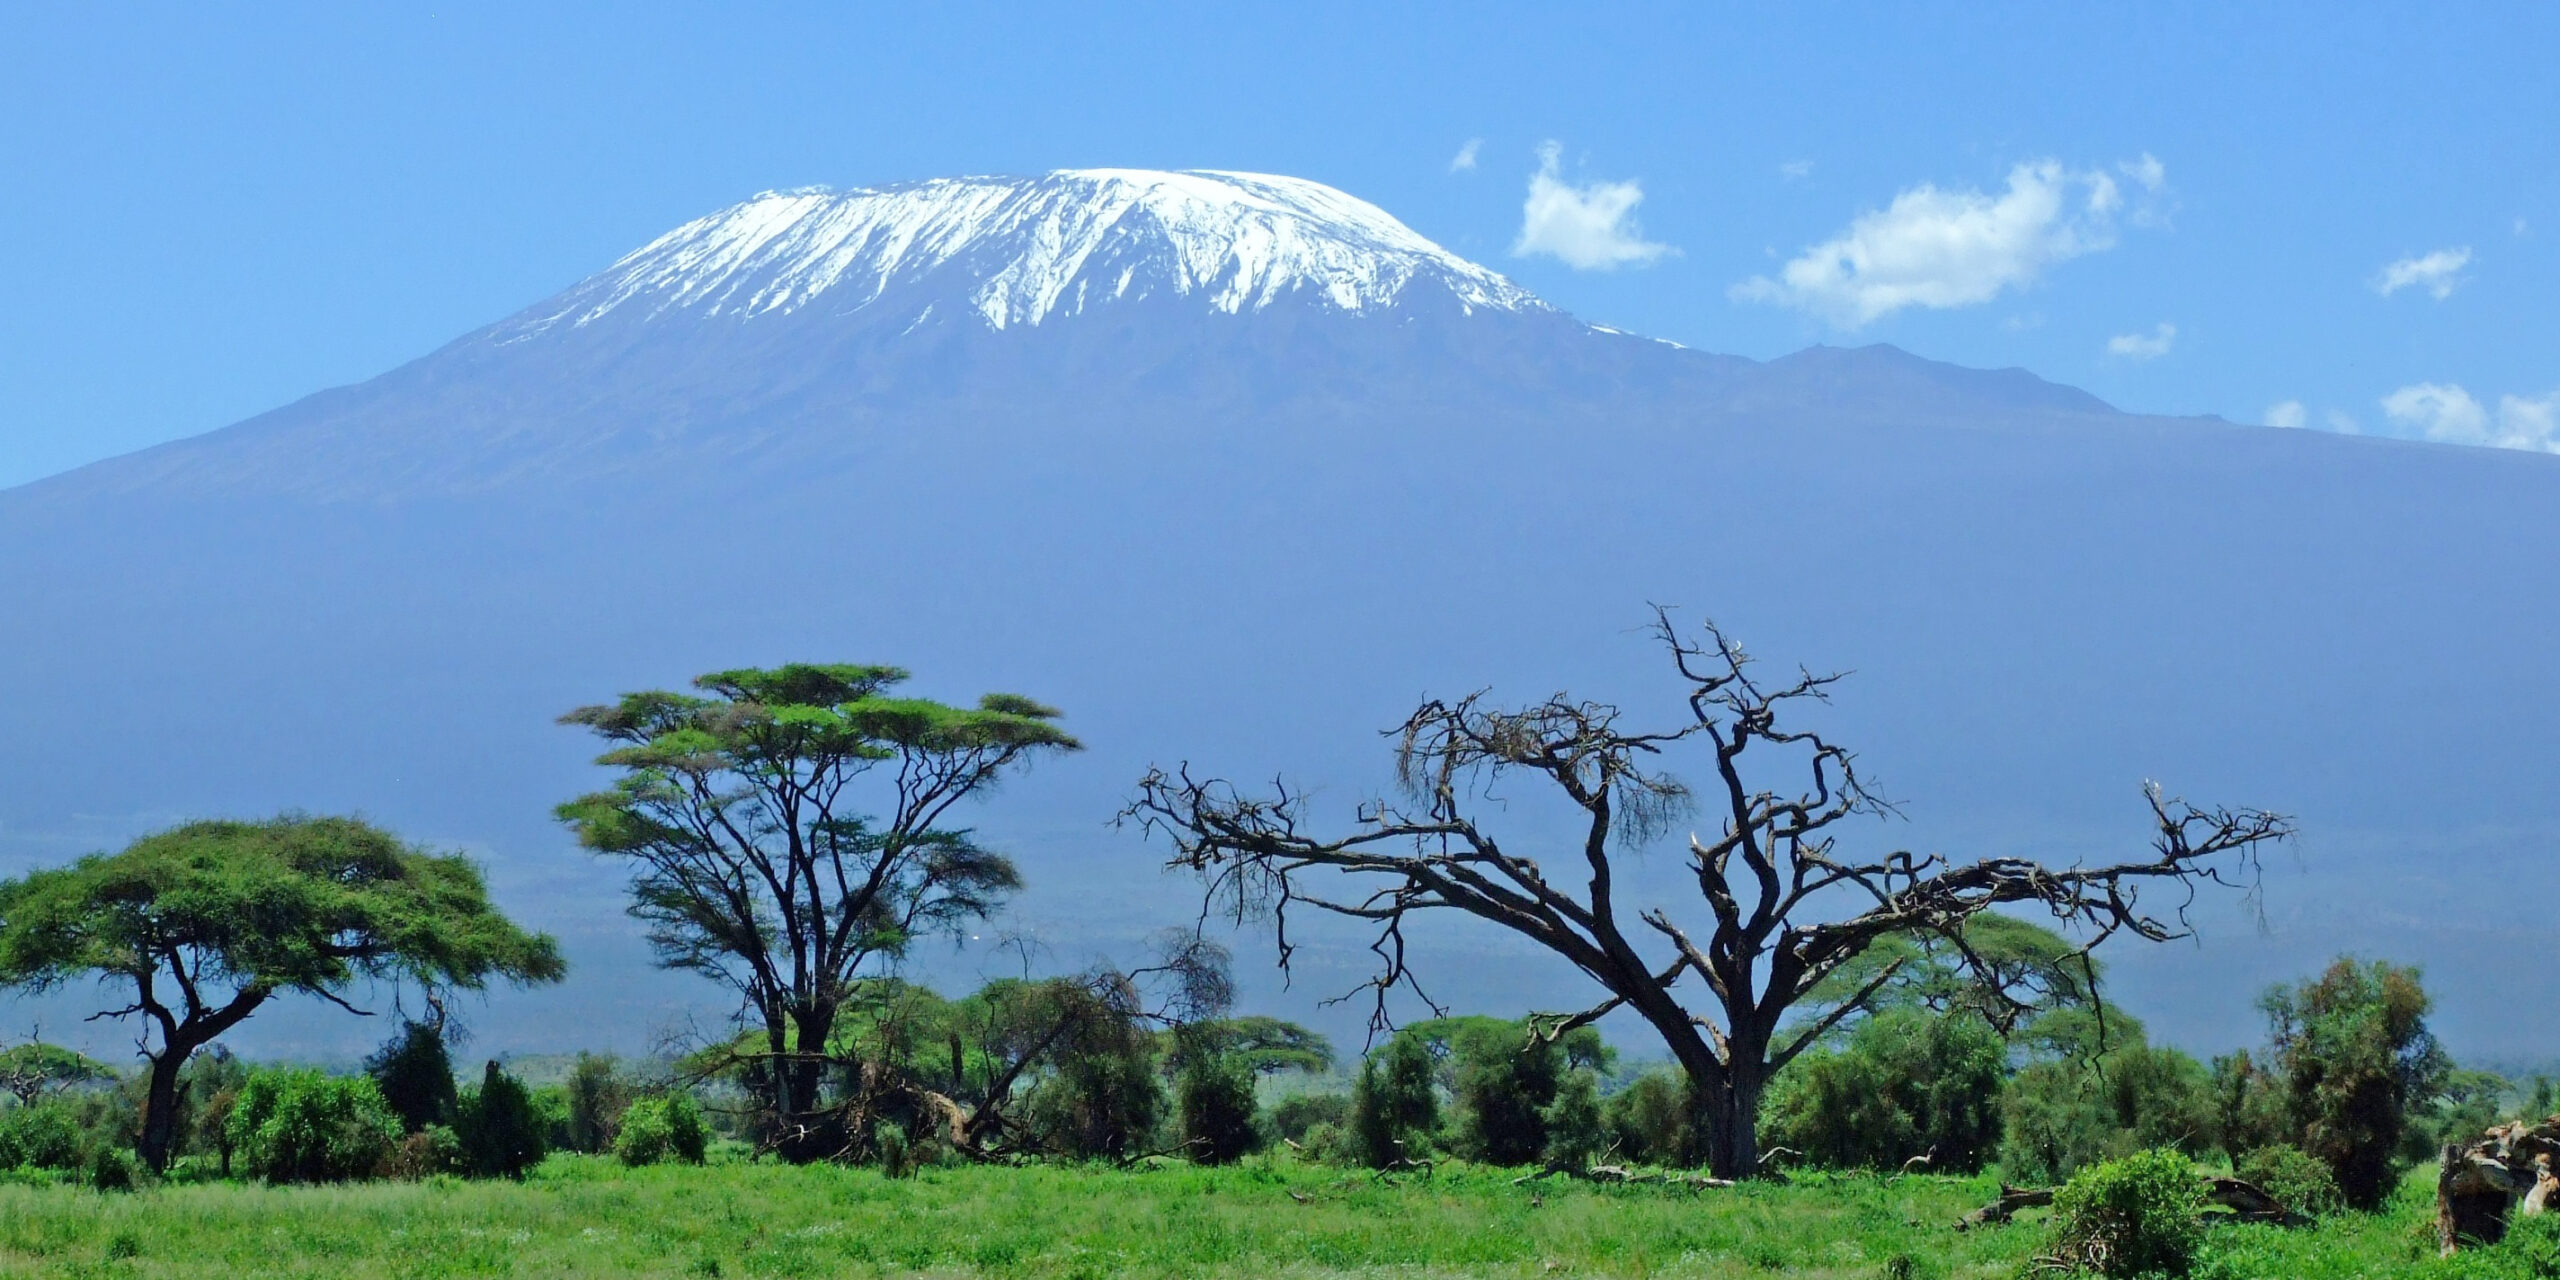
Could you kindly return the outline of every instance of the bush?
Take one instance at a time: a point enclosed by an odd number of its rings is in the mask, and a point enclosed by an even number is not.
[[[1272,1138],[1296,1143],[1302,1147],[1312,1149],[1311,1136],[1319,1126],[1329,1126],[1337,1131],[1348,1125],[1351,1116],[1352,1100],[1349,1095],[1340,1093],[1300,1093],[1281,1099],[1264,1114]]]
[[[31,1168],[68,1171],[79,1167],[87,1143],[73,1103],[65,1099],[50,1099],[33,1104],[15,1107],[0,1112],[0,1168]]]
[[[568,1149],[585,1153],[602,1152],[614,1148],[617,1127],[631,1099],[629,1086],[620,1079],[614,1058],[580,1052],[565,1085],[564,1144]]]
[[[1690,1105],[1683,1078],[1671,1073],[1653,1072],[1640,1077],[1606,1101],[1605,1116],[1611,1139],[1623,1157],[1634,1162],[1664,1165],[1689,1164],[1692,1152]]]
[[[2235,1176],[2260,1188],[2290,1209],[2313,1217],[2336,1213],[2344,1204],[2338,1185],[2326,1165],[2291,1145],[2273,1145],[2250,1152],[2236,1162]]]
[[[2451,1066],[2424,1022],[2430,1005],[2416,969],[2377,962],[2366,965],[2342,957],[2312,982],[2272,989],[2261,1002],[2272,1023],[2275,1059],[2285,1079],[2288,1113],[2296,1144],[2329,1167],[2349,1207],[2378,1209],[2397,1182],[2399,1147],[2413,1112],[2436,1095]]]
[[[874,1142],[883,1176],[890,1179],[901,1179],[912,1175],[915,1170],[912,1145],[905,1129],[892,1122],[884,1121],[875,1127]]]
[[[458,1175],[470,1172],[458,1135],[450,1126],[432,1125],[425,1129],[405,1136],[384,1163],[382,1177],[404,1180],[421,1180],[440,1175]]]
[[[697,1104],[689,1094],[676,1093],[644,1098],[632,1102],[624,1112],[614,1148],[615,1156],[626,1165],[638,1167],[673,1159],[696,1165],[704,1161],[708,1136]],[[897,1133],[903,1149],[905,1135],[902,1130]]]
[[[546,1153],[547,1121],[523,1083],[508,1074],[493,1060],[486,1064],[482,1086],[464,1095],[457,1109],[455,1129],[469,1170],[482,1177],[521,1177],[524,1171],[539,1163]]]
[[[1178,1082],[1177,1108],[1184,1142],[1193,1161],[1216,1166],[1231,1163],[1260,1147],[1260,1135],[1255,1125],[1257,1106],[1253,1074],[1229,1055],[1198,1053],[1185,1063]]]
[[[346,1181],[376,1176],[402,1136],[400,1122],[371,1077],[333,1077],[308,1069],[256,1072],[244,1083],[227,1119],[227,1131],[249,1174],[277,1183]]]
[[[365,1063],[365,1073],[373,1079],[408,1133],[415,1134],[432,1125],[449,1125],[454,1119],[459,1098],[441,1026],[406,1021]]]
[[[1966,1172],[1978,1169],[1992,1156],[2001,1132],[1999,1102],[2008,1049],[1991,1027],[1972,1015],[1932,1015],[1916,1010],[1893,1010],[1865,1019],[1842,1051],[1809,1053],[1783,1072],[1768,1098],[1765,1144],[1792,1147],[1817,1164],[1838,1168],[1896,1169],[1915,1156],[1928,1154],[1934,1170]]]
[[[1575,1170],[1588,1169],[1609,1147],[1610,1138],[1600,1105],[1595,1076],[1589,1071],[1575,1070],[1561,1082],[1543,1117],[1545,1140],[1541,1155],[1547,1166]]]
[[[2098,1165],[2078,1173],[2055,1195],[2053,1256],[2068,1267],[2106,1277],[2183,1276],[2191,1270],[2204,1235],[2204,1193],[2191,1160],[2175,1151],[2160,1148]]]
[[[1387,1045],[1364,1061],[1353,1094],[1351,1128],[1359,1159],[1371,1168],[1388,1168],[1400,1160],[1426,1157],[1439,1116],[1431,1053],[1419,1037],[1406,1033],[1392,1037]]]
[[[121,1146],[101,1145],[91,1153],[86,1163],[85,1175],[88,1185],[101,1192],[132,1191],[145,1180],[147,1171],[135,1155]]]
[[[2011,1180],[2033,1183],[2057,1183],[2085,1166],[2159,1147],[2174,1147],[2191,1156],[2203,1154],[2217,1133],[2215,1085],[2207,1070],[2193,1058],[2172,1048],[2132,1044],[2105,1055],[2093,1064],[2076,1061],[2041,1061],[2018,1072],[2003,1092],[2000,1164]]]

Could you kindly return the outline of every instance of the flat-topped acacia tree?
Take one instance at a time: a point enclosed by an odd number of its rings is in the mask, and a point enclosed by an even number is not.
[[[908,674],[891,666],[801,665],[711,673],[694,681],[701,695],[646,690],[563,716],[617,745],[597,761],[623,772],[615,786],[559,806],[585,846],[633,864],[631,913],[647,924],[660,964],[706,975],[734,989],[764,1036],[764,1061],[749,1064],[771,1114],[777,1148],[791,1159],[829,1156],[847,1141],[820,1115],[827,1046],[841,1013],[871,969],[902,954],[916,936],[981,918],[1020,882],[1011,861],[943,823],[956,806],[1040,754],[1077,750],[1080,745],[1054,724],[1059,712],[1020,696],[990,693],[973,709],[889,694]]]
[[[1376,1025],[1394,988],[1411,985],[1403,927],[1417,911],[1457,911],[1510,930],[1555,953],[1598,984],[1607,997],[1584,1011],[1539,1016],[1540,1034],[1554,1038],[1622,1008],[1647,1022],[1683,1068],[1712,1173],[1731,1178],[1758,1173],[1757,1113],[1768,1080],[1833,1026],[1868,1006],[1901,967],[1888,963],[1849,992],[1827,980],[1887,939],[1927,937],[1944,944],[1996,994],[2013,979],[1968,947],[1966,922],[2004,904],[2043,909],[2082,932],[2084,949],[2120,932],[2155,941],[2184,935],[2184,907],[2198,885],[2254,878],[2256,845],[2291,833],[2285,818],[2257,810],[2197,810],[2146,786],[2154,834],[2150,856],[2104,865],[2051,866],[2010,856],[1963,863],[1898,850],[1852,856],[1839,843],[1849,819],[1889,812],[1860,782],[1849,752],[1815,732],[1781,723],[1784,712],[1825,698],[1838,677],[1803,674],[1774,685],[1754,679],[1747,654],[1711,624],[1692,642],[1658,611],[1655,628],[1686,687],[1682,716],[1660,731],[1625,730],[1618,708],[1559,696],[1516,711],[1489,706],[1481,695],[1425,703],[1399,728],[1398,778],[1408,802],[1364,804],[1348,835],[1308,833],[1302,798],[1285,788],[1256,794],[1182,770],[1149,772],[1123,819],[1172,839],[1175,865],[1203,876],[1212,906],[1276,922],[1281,965],[1290,961],[1289,913],[1311,909],[1374,924]],[[1514,773],[1543,779],[1581,812],[1580,838],[1548,850],[1509,847],[1477,820],[1476,802]],[[1695,808],[1704,810],[1716,834],[1691,837],[1685,863],[1697,895],[1685,913],[1668,901],[1621,901],[1618,862]],[[1701,756],[1707,783],[1698,791],[1657,762],[1686,751]],[[2139,889],[2156,880],[2179,893],[2166,917],[2145,910]],[[1781,772],[1800,780],[1784,787],[1766,780]]]
[[[148,836],[122,850],[0,883],[0,984],[47,990],[90,976],[130,985],[131,1001],[92,1018],[142,1017],[149,1074],[136,1153],[154,1170],[165,1169],[174,1144],[180,1073],[190,1057],[278,995],[300,993],[361,1013],[351,1001],[359,981],[415,982],[433,991],[482,988],[492,976],[526,984],[557,981],[566,970],[551,937],[524,932],[493,908],[478,869],[462,855],[432,853],[354,818],[289,816],[263,821],[205,821]]]

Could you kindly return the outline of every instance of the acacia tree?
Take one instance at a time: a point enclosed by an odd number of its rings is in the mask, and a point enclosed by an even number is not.
[[[1805,703],[1824,701],[1839,676],[1804,673],[1775,684],[1756,679],[1746,653],[1710,623],[1691,641],[1658,611],[1655,629],[1686,688],[1684,715],[1662,730],[1623,729],[1618,708],[1561,696],[1515,711],[1491,706],[1481,693],[1452,702],[1428,700],[1396,731],[1402,802],[1364,803],[1349,835],[1309,833],[1302,798],[1284,785],[1256,794],[1188,770],[1149,772],[1123,818],[1174,843],[1173,865],[1202,875],[1213,907],[1275,922],[1281,965],[1290,963],[1290,912],[1307,908],[1375,925],[1374,1024],[1384,1027],[1389,993],[1412,982],[1403,927],[1417,911],[1455,910],[1513,931],[1562,957],[1599,985],[1607,997],[1584,1011],[1540,1016],[1538,1034],[1555,1038],[1623,1007],[1647,1022],[1683,1067],[1713,1173],[1734,1178],[1758,1172],[1756,1121],[1762,1092],[1774,1073],[1871,1000],[1900,969],[1889,963],[1859,987],[1826,1002],[1815,997],[1827,979],[1885,940],[1930,935],[1974,970],[1990,967],[1967,946],[1966,921],[2005,904],[2040,907],[2081,932],[2085,949],[2121,932],[2160,941],[2186,933],[2184,909],[2199,884],[2253,881],[2256,845],[2290,834],[2286,819],[2258,810],[2196,809],[2146,786],[2154,834],[2149,856],[2103,865],[2050,866],[2011,856],[1961,863],[1899,850],[1855,857],[1839,846],[1842,823],[1891,811],[1860,782],[1849,750],[1782,717]],[[1476,819],[1473,805],[1495,782],[1518,773],[1544,780],[1580,811],[1581,839],[1553,852],[1509,849]],[[1691,837],[1686,863],[1699,900],[1685,916],[1666,903],[1619,901],[1617,860],[1701,806],[1714,822],[1714,838]],[[1698,751],[1710,776],[1702,795],[1654,762],[1678,748]],[[2142,904],[2140,888],[2157,880],[2180,894],[2165,917]],[[1985,990],[2007,990],[2002,974],[1982,973]]]
[[[521,984],[557,981],[566,970],[551,937],[523,932],[491,906],[479,870],[461,855],[436,855],[354,818],[289,816],[261,822],[202,821],[143,838],[116,855],[96,855],[0,884],[0,984],[43,990],[91,976],[131,985],[131,1002],[93,1014],[92,1019],[143,1017],[142,1053],[150,1066],[136,1153],[154,1170],[165,1169],[176,1135],[182,1070],[191,1056],[281,993],[304,993],[363,1015],[350,999],[359,980],[413,981],[433,991],[481,988],[493,975]]]
[[[791,665],[711,673],[694,682],[707,697],[649,690],[562,716],[617,745],[597,761],[623,771],[615,786],[558,807],[588,848],[632,862],[632,915],[646,922],[661,965],[701,973],[733,988],[764,1037],[765,1057],[753,1067],[784,1154],[806,1159],[842,1147],[841,1137],[817,1124],[827,1045],[839,1014],[869,970],[904,953],[914,938],[986,915],[1019,881],[1011,861],[943,822],[955,806],[1038,754],[1080,747],[1053,723],[1059,712],[1017,695],[989,694],[973,710],[888,694],[908,673],[886,666]]]

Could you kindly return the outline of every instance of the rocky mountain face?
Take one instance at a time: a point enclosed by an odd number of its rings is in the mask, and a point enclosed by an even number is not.
[[[1774,665],[1853,668],[1830,723],[1908,816],[1851,837],[1961,855],[2103,856],[2144,840],[2139,784],[2296,813],[2307,836],[2268,868],[2263,923],[2232,896],[2196,904],[2203,945],[2118,953],[2119,993],[2160,1032],[2205,1048],[2252,1036],[2251,993],[2342,948],[2427,962],[2455,1048],[2519,1052],[2560,1032],[2560,985],[2508,959],[2540,926],[2498,907],[2560,891],[2560,800],[2545,783],[2560,699],[2547,649],[2560,609],[2539,532],[2560,516],[2560,459],[2129,415],[2023,372],[1956,369],[1878,346],[1748,362],[1585,325],[1346,194],[1295,180],[1233,174],[1081,171],[763,196],[679,228],[565,292],[366,383],[323,392],[235,426],[0,493],[0,658],[15,675],[14,733],[0,740],[0,865],[67,856],[185,816],[349,809],[483,856],[505,900],[565,938],[576,973],[569,991],[495,999],[478,1017],[490,1047],[645,1046],[664,1023],[717,994],[647,968],[612,870],[579,854],[547,813],[593,781],[590,743],[551,723],[567,707],[744,663],[896,661],[934,697],[1013,689],[1059,704],[1092,750],[1020,781],[970,819],[1021,857],[1030,886],[1009,925],[1071,968],[1192,918],[1196,893],[1110,817],[1150,761],[1311,785],[1320,822],[1389,784],[1388,727],[1425,694],[1578,692],[1667,718],[1665,664],[1637,632],[1654,602],[1716,617]],[[1456,923],[1428,938],[1437,994],[1465,1008],[1567,1007],[1584,993],[1561,965]],[[1257,1001],[1299,1018],[1358,975],[1360,955],[1311,950],[1291,991],[1258,976],[1267,947],[1236,941]],[[961,983],[1020,962],[970,948],[918,954],[919,972]],[[260,1017],[273,1046],[327,1050],[347,1031],[327,1018]],[[1557,815],[1517,796],[1520,840],[1554,833]],[[1641,874],[1676,892],[1673,847]]]

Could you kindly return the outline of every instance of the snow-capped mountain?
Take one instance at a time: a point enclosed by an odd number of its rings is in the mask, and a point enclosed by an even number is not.
[[[1952,854],[2122,855],[2145,838],[2139,782],[2153,776],[2200,802],[2264,805],[2298,815],[2307,856],[2270,866],[2271,942],[2225,898],[2197,904],[2206,949],[2119,949],[2116,990],[2161,1035],[2203,1048],[2256,1035],[2244,993],[2348,946],[2427,964],[2449,992],[2439,1025],[2460,1047],[2520,1052],[2560,1034],[2560,987],[2512,964],[2542,939],[2479,905],[2560,897],[2560,797],[2544,776],[2560,751],[2560,573],[2534,532],[2560,525],[2560,459],[2127,414],[2026,372],[1959,369],[1882,346],[1741,360],[1586,325],[1348,195],[1292,178],[1102,170],[761,196],[678,228],[560,293],[362,384],[325,391],[234,426],[0,494],[0,665],[13,683],[0,763],[0,872],[93,849],[187,815],[352,810],[485,858],[502,900],[567,941],[579,992],[504,997],[479,1021],[491,1049],[639,1048],[701,990],[648,969],[614,870],[580,856],[546,815],[593,783],[591,744],[551,723],[563,709],[745,663],[894,661],[931,697],[1013,689],[1059,706],[1089,748],[964,819],[1020,859],[1029,885],[1016,919],[1061,966],[1135,955],[1157,927],[1196,918],[1198,899],[1110,817],[1148,763],[1300,784],[1326,831],[1390,779],[1385,727],[1427,693],[1605,697],[1649,727],[1669,716],[1660,655],[1635,633],[1655,600],[1715,615],[1772,662],[1857,671],[1823,715],[1911,821],[1843,837]],[[1587,1006],[1572,975],[1462,928],[1424,938],[1435,993],[1473,1012]],[[1309,938],[1296,989],[1261,988],[1256,1006],[1303,1019],[1367,970]],[[1541,815],[1524,796],[1506,844],[1536,845]],[[265,1051],[339,1057],[357,1045],[267,1040]]]
[[[938,179],[873,189],[772,191],[679,227],[502,330],[501,341],[531,340],[561,326],[587,326],[622,311],[656,318],[672,312],[748,319],[818,307],[837,313],[905,307],[912,324],[948,305],[994,329],[1034,324],[1109,303],[1166,296],[1196,299],[1213,312],[1235,314],[1298,300],[1353,314],[1383,309],[1429,289],[1467,309],[1526,311],[1545,305],[1498,274],[1451,254],[1377,207],[1328,186],[1294,178],[1223,171],[1062,170],[1039,177]]]

